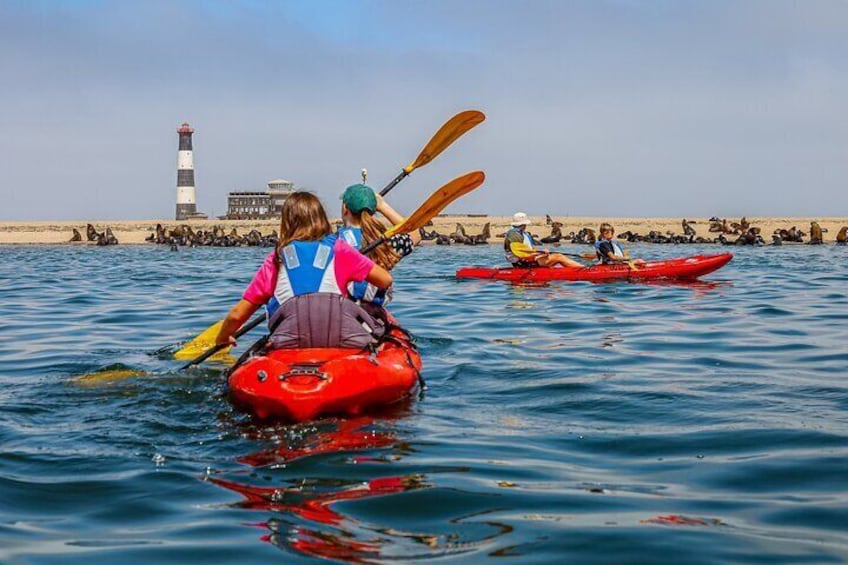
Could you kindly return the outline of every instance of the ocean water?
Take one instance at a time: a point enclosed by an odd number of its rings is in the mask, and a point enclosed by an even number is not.
[[[498,247],[423,247],[398,267],[394,315],[419,339],[428,391],[391,411],[352,419],[328,419],[297,425],[256,422],[228,402],[221,362],[181,372],[168,353],[225,314],[268,250],[147,247],[0,246],[0,562],[6,564],[347,562],[481,562],[493,560],[527,563],[687,562],[692,563],[842,563],[848,556],[848,249],[831,246],[736,248],[733,262],[695,284],[558,283],[536,286],[454,279],[457,266],[500,263]],[[635,256],[658,258],[719,251],[715,246],[633,246]],[[135,369],[143,375],[83,386],[75,377],[107,367]]]

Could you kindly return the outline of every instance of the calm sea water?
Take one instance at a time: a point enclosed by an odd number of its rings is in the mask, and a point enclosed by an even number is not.
[[[175,347],[221,317],[237,298],[267,249],[182,249],[174,254],[165,247],[0,247],[0,562],[14,564],[311,562],[326,559],[357,562],[422,561],[480,562],[497,557],[519,563],[580,562],[819,563],[848,561],[848,249],[835,247],[733,248],[735,260],[700,284],[683,285],[553,283],[534,287],[454,279],[458,265],[499,263],[498,245],[483,247],[422,248],[397,269],[396,317],[419,338],[429,391],[393,412],[349,420],[328,419],[302,425],[260,424],[228,404],[221,364],[209,363],[184,373],[161,347]],[[109,366],[146,370],[144,376],[84,387],[74,377]],[[633,246],[637,255],[654,258],[718,251],[716,247]]]

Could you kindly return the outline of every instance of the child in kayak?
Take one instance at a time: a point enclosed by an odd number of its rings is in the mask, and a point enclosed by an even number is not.
[[[405,219],[390,206],[384,199],[365,184],[356,184],[346,188],[342,196],[342,218],[345,225],[336,234],[355,249],[360,249],[381,238],[387,228],[374,215],[379,212],[394,225],[402,223]],[[380,266],[389,271],[396,265],[399,260],[412,252],[413,248],[420,240],[420,234],[396,234],[370,252],[369,256]],[[392,289],[380,289],[365,281],[348,284],[348,291],[351,298],[363,304],[373,304],[379,306],[385,306],[391,301]]]
[[[505,233],[504,246],[505,258],[515,267],[533,267],[537,266],[550,267],[557,265],[568,267],[580,268],[584,265],[567,257],[563,254],[553,253],[545,249],[537,250],[534,246],[533,237],[525,230],[530,223],[526,214],[518,211],[513,217],[512,228]]]
[[[271,334],[268,343],[270,348],[337,347],[365,347],[381,334],[381,325],[359,306],[348,298],[348,285],[353,282],[367,281],[380,289],[388,288],[393,280],[387,271],[334,235],[323,206],[315,195],[305,192],[295,192],[287,198],[282,208],[279,241],[275,250],[267,256],[240,300],[229,312],[216,339],[217,345],[235,345],[233,334],[261,305],[266,304]]]
[[[632,263],[636,265],[644,265],[645,261],[641,259],[631,259],[628,252],[625,252],[614,239],[615,230],[611,224],[605,222],[599,225],[600,236],[595,243],[596,257],[602,264],[619,263]]]

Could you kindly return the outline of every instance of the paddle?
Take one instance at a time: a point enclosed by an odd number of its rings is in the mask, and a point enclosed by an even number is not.
[[[205,352],[209,346],[214,344],[215,339],[220,331],[224,320],[220,320],[210,326],[173,354],[173,357],[178,360],[194,359],[198,354]]]
[[[472,191],[481,185],[485,179],[485,174],[481,171],[474,171],[456,178],[435,191],[424,203],[402,222],[388,229],[382,238],[376,240],[361,250],[364,255],[386,241],[386,238],[399,233],[406,233],[419,229],[451,203],[460,197]],[[270,337],[270,333],[265,335],[248,348],[229,370],[230,373],[248,359],[252,353],[262,348]],[[197,362],[203,361],[200,358]]]
[[[435,191],[425,202],[402,222],[387,229],[383,237],[370,243],[360,251],[365,255],[390,238],[399,233],[409,233],[423,227],[434,217],[455,200],[479,187],[485,181],[485,174],[481,171],[473,171],[454,179]]]
[[[403,179],[416,169],[429,163],[457,139],[474,127],[485,120],[485,115],[481,112],[474,110],[469,110],[458,113],[448,120],[433,136],[423,149],[415,160],[402,169],[401,173],[380,191],[380,195],[384,196],[396,186]]]
[[[468,110],[459,113],[448,120],[432,137],[419,154],[417,158],[404,168],[400,174],[384,188],[380,191],[380,195],[384,196],[414,170],[429,163],[462,135],[486,119],[482,112],[474,110]],[[174,353],[174,358],[179,360],[190,359],[205,351],[219,333],[223,321],[218,321],[206,329]]]
[[[125,379],[127,378],[148,375],[149,372],[137,369],[133,369],[120,365],[116,365],[110,368],[74,377],[73,381],[83,385],[93,385],[105,382]],[[203,349],[200,356],[194,359],[189,363],[181,367],[181,370],[207,359],[223,349],[228,349],[228,346],[216,346],[209,350]],[[236,338],[240,337],[248,332],[265,320],[265,316],[257,316],[255,319],[243,326],[234,334]],[[214,338],[218,335],[215,334],[210,338],[209,343],[214,343]]]
[[[578,258],[588,260],[593,260],[598,256],[595,254],[591,254],[587,253],[581,254],[577,254],[563,253],[561,254],[570,257]],[[633,270],[639,270],[639,265],[632,260],[629,260],[629,254],[629,250],[625,250],[625,257],[628,261],[621,263],[625,263]]]
[[[624,254],[624,258],[627,259],[627,264],[631,270],[639,270],[639,267],[637,263],[633,260],[631,260],[630,255],[630,251],[625,249]]]
[[[193,365],[201,363],[219,351],[230,346],[227,344],[218,344],[207,350],[189,362],[180,367],[179,370],[185,370]],[[233,336],[237,338],[250,331],[265,320],[265,316],[257,316],[256,318],[247,324],[243,325]],[[223,324],[222,320],[219,324]]]

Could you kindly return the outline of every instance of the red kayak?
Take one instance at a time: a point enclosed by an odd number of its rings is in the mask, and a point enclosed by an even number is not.
[[[719,269],[732,259],[732,253],[710,255],[699,255],[660,261],[647,262],[643,265],[633,266],[624,263],[588,266],[583,268],[553,267],[507,268],[468,267],[459,269],[456,273],[457,277],[463,279],[489,279],[519,282],[541,282],[555,280],[605,282],[620,280],[641,280],[664,279],[691,280]]]
[[[406,333],[393,328],[375,353],[355,349],[335,348],[275,349],[266,355],[254,357],[236,369],[229,378],[229,391],[234,403],[246,408],[260,418],[277,418],[293,421],[304,421],[328,414],[357,415],[370,407],[383,406],[397,402],[409,396],[418,383],[421,366],[420,356]]]

